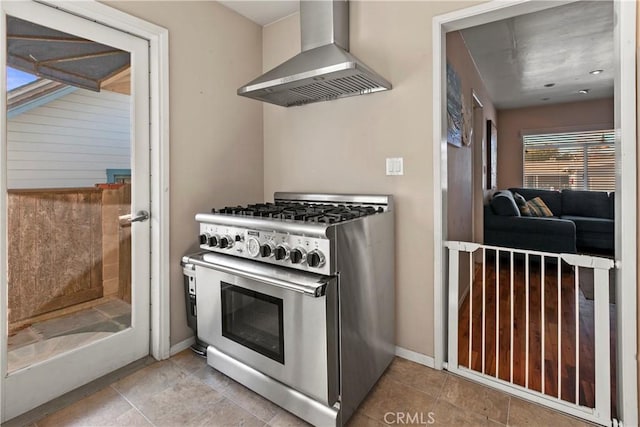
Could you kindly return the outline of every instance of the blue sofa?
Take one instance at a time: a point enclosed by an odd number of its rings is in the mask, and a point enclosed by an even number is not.
[[[614,193],[591,191],[567,190],[558,191],[523,188],[509,188],[511,189],[496,193],[490,203],[484,207],[484,244],[558,253],[598,253],[612,255],[614,251]],[[514,198],[515,193],[522,195],[526,201],[539,196],[553,213],[553,217],[533,217],[521,216]]]

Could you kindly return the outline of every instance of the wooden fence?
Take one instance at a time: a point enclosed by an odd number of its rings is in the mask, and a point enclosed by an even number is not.
[[[96,188],[13,190],[8,190],[8,285],[9,324],[22,323],[36,316],[103,297],[107,283],[107,293],[115,293],[122,297],[124,284],[120,284],[120,276],[130,271],[130,266],[120,267],[123,257],[120,248],[121,244],[130,244],[130,237],[124,236],[117,225],[118,216],[130,204],[130,190],[127,186]],[[110,264],[104,264],[104,256]]]

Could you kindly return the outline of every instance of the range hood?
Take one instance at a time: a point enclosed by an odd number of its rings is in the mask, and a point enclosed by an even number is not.
[[[392,85],[349,52],[349,4],[347,0],[301,0],[300,5],[300,16],[302,52],[280,65],[248,83],[236,91],[239,95],[286,107],[334,99],[348,96],[361,95],[391,89]]]

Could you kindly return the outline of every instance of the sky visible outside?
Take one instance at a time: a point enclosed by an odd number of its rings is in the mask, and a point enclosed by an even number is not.
[[[11,68],[12,67],[7,67],[7,90],[9,91],[16,88],[24,85],[34,81],[38,78],[34,75]]]

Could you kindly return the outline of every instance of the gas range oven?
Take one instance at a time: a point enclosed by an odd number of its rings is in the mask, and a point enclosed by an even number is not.
[[[223,208],[195,215],[200,227],[199,239],[201,252],[183,257],[183,265],[188,275],[193,317],[197,325],[197,339],[205,344],[208,364],[296,415],[315,425],[344,425],[392,360],[395,346],[394,225],[393,200],[391,196],[290,193],[275,193],[274,202]]]

